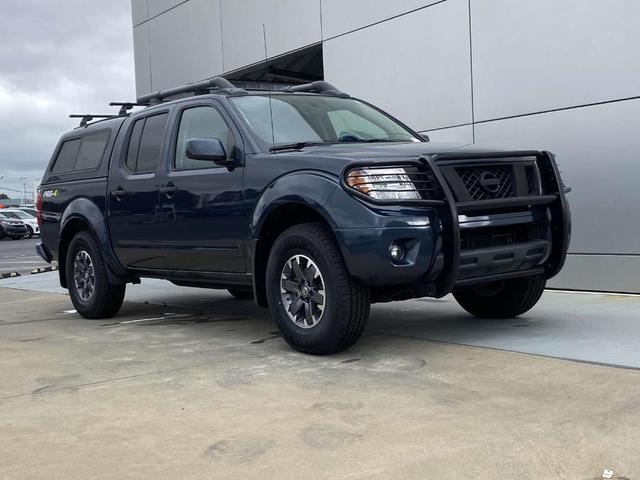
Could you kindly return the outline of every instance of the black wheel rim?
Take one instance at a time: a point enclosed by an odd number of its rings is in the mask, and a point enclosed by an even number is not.
[[[298,254],[291,257],[285,262],[281,274],[281,297],[283,306],[288,317],[294,324],[301,328],[307,329],[315,327],[323,319],[327,297],[324,280],[321,272],[316,263],[307,256]]]
[[[82,301],[86,302],[90,300],[95,291],[95,272],[90,255],[84,250],[80,250],[76,255],[74,261],[74,278],[75,290]]]

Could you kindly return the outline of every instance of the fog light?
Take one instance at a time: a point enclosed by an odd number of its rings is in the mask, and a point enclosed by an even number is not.
[[[401,261],[404,256],[404,249],[402,245],[400,243],[396,242],[392,242],[389,247],[389,254],[391,258],[394,262],[398,262]]]

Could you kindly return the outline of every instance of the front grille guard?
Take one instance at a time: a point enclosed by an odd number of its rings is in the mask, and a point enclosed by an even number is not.
[[[445,153],[424,157],[392,166],[428,167],[439,184],[443,199],[387,200],[377,200],[350,187],[346,182],[347,174],[355,168],[389,166],[378,162],[355,162],[348,165],[341,176],[341,183],[346,190],[353,195],[375,205],[384,206],[399,206],[432,207],[438,211],[442,224],[442,244],[444,263],[441,273],[435,280],[435,297],[439,298],[451,292],[458,282],[460,257],[460,231],[458,214],[541,205],[547,205],[550,212],[550,221],[552,248],[548,259],[541,267],[530,270],[491,275],[481,279],[485,282],[496,281],[508,278],[541,275],[548,279],[556,275],[564,264],[570,239],[570,215],[560,174],[553,154],[545,151],[517,151],[480,154],[467,154]],[[474,161],[507,162],[524,157],[535,157],[540,174],[542,193],[536,196],[524,196],[465,202],[457,202],[439,166],[447,162],[462,161]]]

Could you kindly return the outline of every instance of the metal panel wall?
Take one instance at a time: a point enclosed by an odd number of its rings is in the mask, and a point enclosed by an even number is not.
[[[174,7],[184,2],[184,0],[146,0],[147,2],[148,14],[149,18],[153,17],[165,12]],[[216,0],[208,0],[213,3]]]
[[[136,90],[138,94],[150,92],[152,90],[150,65],[149,34],[149,27],[148,23],[143,23],[133,28],[134,50],[135,76]]]
[[[378,22],[387,20],[392,17],[407,13],[442,0],[398,0],[391,2],[387,0],[322,0],[322,16],[323,38],[326,39],[352,31]]]
[[[131,0],[132,24],[135,26],[139,24],[148,19],[147,0]]]
[[[468,17],[467,0],[449,0],[400,17],[325,41],[323,45],[325,78],[342,89],[377,105],[393,114],[418,130],[426,130],[472,122]]]
[[[636,47],[640,42],[640,2],[633,0],[588,1],[582,0],[537,0],[533,1],[495,0],[471,0],[473,43],[474,102],[476,121],[623,98],[640,95],[640,50]]]
[[[452,127],[429,131],[424,131],[423,133],[427,134],[431,142],[444,143],[448,143],[469,144],[473,143],[473,125],[464,125],[457,127]]]
[[[172,87],[206,78],[223,72],[221,38],[219,29],[220,19],[219,2],[210,0],[190,0],[148,21],[150,32],[150,49],[151,85],[153,90]]]
[[[222,10],[222,29],[224,64],[224,71],[229,71],[265,60],[265,46],[262,26],[265,25],[268,58],[308,45],[319,42],[321,38],[320,7],[320,0],[280,0],[269,2],[262,0],[221,0]],[[215,30],[221,28],[215,25]]]

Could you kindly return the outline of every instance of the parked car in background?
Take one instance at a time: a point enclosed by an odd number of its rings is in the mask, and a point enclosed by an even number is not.
[[[27,234],[27,227],[24,222],[18,219],[12,218],[4,214],[4,211],[0,211],[0,240],[9,237],[15,240],[22,238]]]
[[[38,224],[37,220],[35,216],[22,210],[15,208],[8,209],[4,209],[0,212],[8,218],[21,220],[25,224],[27,231],[25,234],[25,238],[30,238],[34,235],[40,235],[40,228]]]
[[[35,207],[27,206],[23,206],[19,207],[16,207],[17,210],[21,210],[31,215],[35,218],[37,215],[37,211]]]

